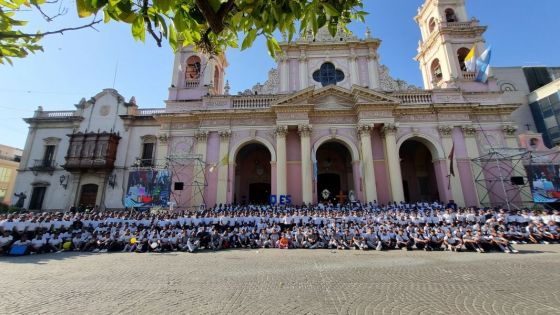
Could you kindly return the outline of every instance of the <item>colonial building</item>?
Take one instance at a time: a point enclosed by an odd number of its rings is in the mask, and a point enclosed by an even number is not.
[[[512,185],[507,174],[525,173],[522,164],[506,162],[507,175],[502,168],[472,161],[499,150],[524,151],[530,138],[533,151],[546,150],[538,134],[520,139],[511,115],[521,104],[505,96],[493,77],[486,84],[475,82],[475,74],[465,71],[464,60],[473,44],[483,51],[485,26],[467,15],[464,0],[427,0],[415,17],[422,35],[416,58],[423,76],[424,90],[391,78],[388,68],[379,62],[378,48],[382,43],[368,31],[363,39],[339,31],[334,38],[322,29],[314,38],[310,33],[293,42],[282,42],[277,67],[270,71],[268,81],[238,95],[229,95],[229,87],[224,75],[228,64],[225,56],[211,56],[198,53],[187,47],[176,53],[171,87],[165,109],[139,109],[134,99],[128,102],[114,90],[107,89],[87,101],[83,99],[73,111],[46,112],[39,109],[32,118],[26,119],[30,127],[16,190],[32,196],[24,205],[29,208],[60,209],[82,205],[116,208],[127,206],[174,206],[184,208],[225,203],[271,202],[296,204],[348,200],[369,202],[454,200],[459,205],[502,205],[505,201],[522,205],[531,201],[530,194],[520,192],[525,188]]]
[[[4,145],[0,145],[0,203],[3,203],[7,205],[11,205],[11,200],[12,200],[17,171],[22,154],[22,150],[8,146]]]

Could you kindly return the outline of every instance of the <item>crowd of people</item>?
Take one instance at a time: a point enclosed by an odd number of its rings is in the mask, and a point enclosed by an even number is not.
[[[218,205],[210,209],[169,214],[156,214],[133,211],[109,211],[7,214],[0,215],[0,254],[10,254],[16,247],[23,254],[32,254],[68,251],[93,252],[151,252],[184,251],[193,253],[202,250],[218,250],[234,248],[251,248],[359,250],[421,250],[470,251],[482,253],[492,251],[511,253],[517,252],[513,245],[519,243],[558,243],[560,239],[558,232],[560,221],[560,211],[507,210],[496,208],[461,208],[437,203],[395,204],[385,205],[352,203],[343,205],[321,204],[312,206],[230,205]]]

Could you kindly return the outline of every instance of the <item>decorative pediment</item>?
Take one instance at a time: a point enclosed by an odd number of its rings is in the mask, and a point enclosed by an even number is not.
[[[343,109],[350,108],[356,105],[371,105],[369,104],[397,105],[401,103],[400,99],[394,97],[381,92],[354,85],[351,90],[335,85],[331,85],[318,89],[314,87],[310,87],[290,95],[284,97],[276,101],[272,107],[303,105],[301,104],[312,105],[316,108],[335,109]]]

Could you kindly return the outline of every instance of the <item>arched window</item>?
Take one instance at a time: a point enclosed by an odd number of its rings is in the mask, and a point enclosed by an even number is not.
[[[324,86],[333,84],[335,85],[339,82],[344,81],[344,73],[340,70],[336,69],[334,65],[330,62],[326,62],[321,65],[320,69],[313,73],[313,78],[316,82],[320,82]]]
[[[465,63],[465,59],[469,53],[471,51],[467,48],[463,47],[457,51],[457,56],[459,63],[461,72],[462,71],[467,71],[467,69]]]
[[[452,9],[449,8],[445,10],[446,21],[449,22],[458,22],[458,20],[453,9]]]
[[[215,93],[216,94],[220,94],[219,91],[220,91],[221,81],[220,71],[218,66],[215,66],[214,71],[213,85]]]
[[[186,76],[187,80],[198,80],[200,76],[201,72],[201,61],[200,57],[196,56],[190,56],[187,60],[187,65]]]
[[[431,70],[432,76],[434,81],[437,82],[441,81],[443,77],[441,67],[439,60],[440,59],[436,59],[432,62],[431,66]]]
[[[428,25],[429,27],[429,32],[430,34],[435,30],[436,26],[436,20],[433,16],[429,21]]]

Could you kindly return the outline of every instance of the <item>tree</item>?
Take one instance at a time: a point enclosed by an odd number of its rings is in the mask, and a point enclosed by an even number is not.
[[[11,58],[21,58],[42,49],[38,41],[46,35],[61,34],[68,31],[93,27],[102,20],[98,16],[103,15],[103,22],[115,21],[130,24],[133,37],[137,40],[145,41],[146,34],[153,38],[159,47],[166,38],[174,50],[187,45],[195,45],[200,51],[217,54],[229,47],[238,47],[238,36],[243,36],[242,49],[249,48],[258,36],[266,37],[269,54],[274,57],[280,48],[274,34],[279,31],[290,42],[297,33],[302,34],[310,30],[315,35],[319,28],[326,27],[334,37],[339,27],[347,31],[346,25],[353,20],[362,21],[367,13],[362,11],[363,5],[362,0],[76,0],[77,13],[80,18],[91,18],[91,22],[75,27],[44,32],[26,33],[21,30],[27,22],[14,17],[23,10],[33,9],[39,12],[47,21],[51,21],[58,16],[66,13],[68,9],[59,9],[58,13],[52,16],[45,13],[44,6],[51,5],[60,0],[0,0],[0,63],[11,62]],[[295,27],[299,23],[299,30]]]

